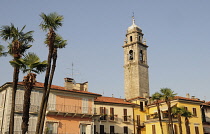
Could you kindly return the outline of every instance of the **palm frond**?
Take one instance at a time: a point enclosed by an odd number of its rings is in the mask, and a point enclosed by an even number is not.
[[[51,28],[54,30],[58,30],[56,29],[62,26],[63,16],[59,15],[55,12],[54,12],[52,13],[51,13],[47,15],[43,13],[40,14],[41,19],[42,17],[42,23],[41,21],[40,27],[45,31],[46,31]]]

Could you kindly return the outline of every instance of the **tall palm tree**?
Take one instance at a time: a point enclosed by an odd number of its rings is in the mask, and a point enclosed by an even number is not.
[[[182,113],[182,115],[180,116],[185,117],[185,124],[186,130],[186,134],[190,134],[189,120],[189,118],[193,117],[192,116],[192,113],[187,110],[183,108]]]
[[[66,44],[67,46],[67,40],[63,40],[63,39],[60,35],[56,35],[54,44],[53,57],[52,55],[53,62],[51,71],[50,76],[48,87],[46,95],[46,99],[47,101],[45,101],[43,110],[43,114],[42,116],[40,133],[42,133],[44,125],[45,119],[45,114],[46,112],[48,100],[51,88],[49,87],[51,87],[54,74],[56,66],[57,58],[57,49],[60,49],[65,48]],[[45,43],[49,42],[48,41],[47,39]]]
[[[44,113],[43,114],[43,110],[45,103],[45,102],[49,101],[47,99],[48,97],[46,96],[49,83],[49,79],[51,70],[51,63],[53,55],[54,48],[54,44],[56,35],[55,31],[60,27],[62,26],[63,16],[59,15],[58,14],[54,12],[47,15],[43,13],[39,16],[42,18],[42,22],[41,22],[40,26],[44,31],[48,31],[47,38],[47,45],[49,50],[48,55],[48,59],[47,61],[48,65],[46,71],[44,85],[43,95],[42,100],[40,107],[40,111],[38,117],[36,130],[36,134],[39,134],[41,130],[42,126],[41,125],[41,121],[43,117],[42,117]]]
[[[161,88],[160,92],[161,92],[163,100],[166,102],[168,108],[168,112],[169,124],[169,132],[170,134],[174,134],[173,127],[172,115],[171,106],[171,100],[173,100],[173,98],[174,98],[176,94],[173,92],[175,91],[173,91],[169,88]]]
[[[180,134],[183,134],[182,127],[181,122],[182,124],[181,120],[181,116],[183,113],[184,108],[178,107],[173,107],[172,110],[172,114],[177,116],[178,119],[179,131]]]
[[[161,133],[163,134],[163,128],[161,116],[160,105],[160,101],[162,97],[163,96],[159,93],[157,92],[152,95],[151,100],[153,100],[157,108],[158,112],[158,116],[161,129]]]
[[[31,92],[33,88],[36,81],[36,74],[38,74],[45,71],[45,70],[47,66],[47,61],[45,61],[41,62],[39,58],[36,54],[32,53],[27,53],[29,54],[25,55],[23,59],[22,58],[18,60],[14,61],[10,61],[10,63],[14,66],[20,66],[20,68],[23,72],[28,74],[24,77],[23,81],[25,88],[24,97],[23,110],[23,114],[22,121],[23,119],[22,126],[22,134],[24,134],[27,132],[28,132],[29,113],[30,105],[30,100]]]
[[[15,61],[21,58],[25,51],[31,47],[32,46],[27,44],[34,41],[34,40],[32,36],[33,31],[31,31],[24,33],[23,31],[25,28],[25,26],[20,30],[17,28],[12,24],[10,25],[2,26],[0,30],[0,37],[2,37],[2,39],[6,41],[10,41],[8,46],[9,48],[9,52],[12,56],[13,57],[13,61]],[[12,100],[10,118],[9,133],[12,134],[14,133],[14,117],[15,105],[15,101],[17,86],[19,74],[19,68],[17,65],[15,68],[14,66],[13,77],[13,82],[12,89],[13,87],[12,94]]]

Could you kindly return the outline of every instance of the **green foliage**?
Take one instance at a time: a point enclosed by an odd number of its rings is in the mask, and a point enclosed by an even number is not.
[[[29,73],[33,72],[38,74],[45,71],[47,66],[47,61],[43,61],[41,62],[39,57],[36,54],[32,53],[28,53],[28,54],[24,56],[24,58],[17,59],[12,61],[10,61],[10,64],[14,67],[20,67],[20,69],[24,72],[22,73],[27,73],[25,72]]]
[[[173,99],[175,96],[176,95],[178,94],[174,93],[174,91],[173,91],[169,88],[161,88],[160,93],[161,91],[162,97],[165,101],[169,101]]]
[[[65,47],[67,44],[67,40],[63,40],[63,38],[59,35],[57,33],[54,41],[54,48],[60,48],[58,49],[64,48],[65,48]],[[46,44],[49,44],[49,41],[47,36],[44,43]]]
[[[59,15],[55,12],[53,13],[51,13],[47,15],[45,13],[41,13],[40,16],[43,20],[40,25],[41,28],[45,31],[46,31],[52,28],[54,30],[58,30],[56,29],[62,26],[62,22],[64,18],[62,17],[64,16]]]
[[[158,92],[156,92],[152,95],[151,100],[156,101],[157,101],[161,100],[162,96],[163,95]]]

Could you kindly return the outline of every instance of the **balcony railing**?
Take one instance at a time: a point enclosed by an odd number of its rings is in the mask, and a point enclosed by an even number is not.
[[[93,114],[93,112],[92,107],[86,107],[76,106],[68,105],[52,104],[48,104],[48,106],[47,110],[50,112],[57,112],[66,113],[70,113],[85,114]]]
[[[147,115],[147,120],[154,120],[159,119],[159,117],[157,113],[153,114]],[[161,119],[168,119],[168,113],[162,113],[162,115]],[[173,119],[177,119],[177,117],[176,116],[172,116]]]
[[[109,122],[110,121],[114,121],[114,122],[118,121],[118,115],[108,115]]]
[[[127,123],[131,123],[132,121],[131,116],[122,116],[123,118],[123,122]]]
[[[39,111],[39,106],[35,105],[30,105],[30,109],[29,112],[32,113],[38,113]],[[23,110],[23,104],[16,104],[15,107],[15,111],[18,112],[22,112]]]

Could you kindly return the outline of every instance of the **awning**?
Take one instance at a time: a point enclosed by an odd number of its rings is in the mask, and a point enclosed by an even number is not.
[[[168,109],[167,105],[163,105],[165,106],[160,106],[160,111],[167,111]],[[177,102],[176,104],[171,105],[171,107],[175,107],[173,106],[177,105]],[[158,110],[154,110],[154,114],[156,112],[158,112]]]

